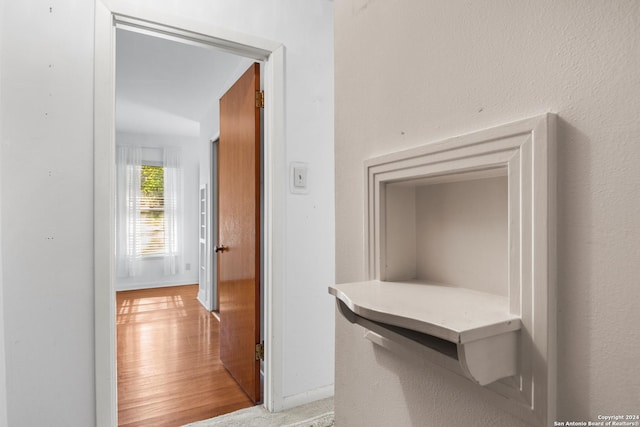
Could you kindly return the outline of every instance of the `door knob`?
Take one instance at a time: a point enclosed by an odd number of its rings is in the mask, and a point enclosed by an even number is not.
[[[217,245],[214,247],[214,251],[217,253],[218,252],[223,252],[228,249],[228,248],[223,245]]]

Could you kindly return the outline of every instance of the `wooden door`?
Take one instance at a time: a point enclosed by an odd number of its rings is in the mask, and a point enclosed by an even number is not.
[[[256,357],[256,346],[260,341],[260,178],[261,174],[260,155],[260,109],[257,105],[256,94],[260,89],[259,64],[254,63],[220,99],[220,139],[218,150],[218,237],[217,251],[220,322],[220,358],[225,367],[254,402],[261,402],[260,362]]]

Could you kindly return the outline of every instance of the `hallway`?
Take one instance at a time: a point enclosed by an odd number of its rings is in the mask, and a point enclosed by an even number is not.
[[[228,373],[219,360],[219,322],[213,315],[205,310],[196,300],[198,285],[184,286],[117,292],[116,300],[118,384],[118,408],[119,426],[177,426],[249,407],[252,403]]]

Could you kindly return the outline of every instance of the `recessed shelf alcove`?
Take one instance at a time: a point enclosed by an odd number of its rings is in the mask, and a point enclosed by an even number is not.
[[[365,164],[366,199],[365,204],[365,281],[329,286],[329,292],[336,297],[339,311],[347,320],[365,327],[365,338],[394,352],[417,352],[436,364],[477,383],[477,390],[491,401],[531,424],[546,425],[555,418],[555,115],[547,114],[368,160]]]

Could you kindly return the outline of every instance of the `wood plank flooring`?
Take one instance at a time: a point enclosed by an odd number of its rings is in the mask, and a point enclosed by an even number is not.
[[[155,426],[179,426],[254,405],[228,373],[219,360],[219,324],[217,319],[200,305],[196,298],[198,289],[197,285],[118,292],[116,297],[117,337],[118,409],[119,427]]]

